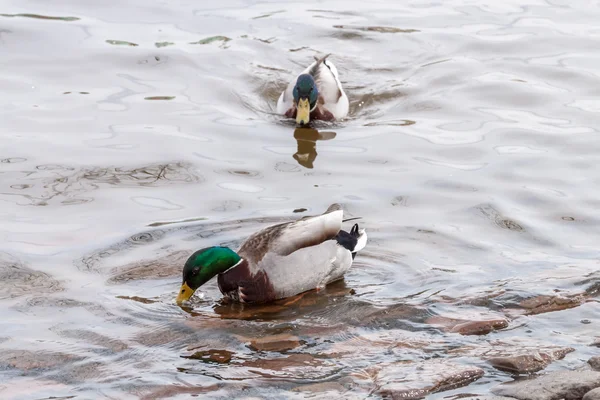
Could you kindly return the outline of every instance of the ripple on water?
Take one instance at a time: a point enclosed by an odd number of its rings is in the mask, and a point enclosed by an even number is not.
[[[0,287],[0,299],[14,298],[36,293],[52,293],[61,291],[64,289],[62,284],[47,273],[31,269],[17,258],[7,253],[0,252],[0,282],[4,282]]]
[[[196,249],[177,250],[160,257],[156,257],[153,252],[157,251],[163,253],[172,247],[163,247],[174,239],[177,243],[186,242],[195,242],[230,232],[237,232],[235,236],[225,235],[222,239],[229,240],[235,237],[236,241],[244,233],[249,234],[255,229],[257,224],[264,226],[288,220],[280,217],[261,217],[212,223],[200,222],[202,218],[190,221],[183,221],[159,225],[163,228],[136,233],[124,240],[97,250],[83,257],[75,262],[79,269],[98,272],[105,271],[112,271],[113,279],[133,280],[139,274],[139,278],[148,277],[170,276],[175,267],[171,265],[186,253]],[[131,260],[133,261],[119,264],[119,260]],[[129,255],[137,251],[141,252],[137,255],[130,257]],[[126,271],[135,271],[132,275],[127,275]],[[197,242],[185,247],[197,246]],[[153,254],[152,258],[148,260],[148,254]]]
[[[166,185],[199,183],[203,181],[202,176],[198,175],[190,164],[184,163],[164,163],[131,168],[127,167],[101,167],[79,168],[57,164],[45,164],[37,166],[34,171],[13,171],[3,173],[4,183],[0,185],[0,197],[12,196],[19,198],[19,204],[45,206],[58,202],[62,204],[80,204],[94,200],[88,195],[104,187],[157,187]]]
[[[0,14],[1,17],[7,17],[11,18],[16,17],[28,18],[45,20],[56,21],[61,21],[70,22],[77,21],[81,18],[66,16],[68,17],[60,16],[50,16],[38,14],[28,13],[20,13],[18,14]]]
[[[219,187],[223,189],[247,193],[257,193],[265,190],[264,188],[256,185],[252,185],[244,183],[228,182],[223,182],[218,184]]]
[[[71,329],[63,330],[59,328],[55,328],[59,336],[76,340],[84,343],[102,347],[107,349],[115,353],[126,350],[129,346],[124,342],[116,338],[112,338],[99,333],[94,332],[90,330],[80,329]]]
[[[240,169],[227,169],[225,170],[216,170],[215,172],[219,174],[227,174],[240,177],[247,178],[263,179],[263,175],[261,172],[257,171],[248,170]]]

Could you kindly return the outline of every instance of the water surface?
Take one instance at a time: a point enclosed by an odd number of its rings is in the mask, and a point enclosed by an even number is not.
[[[490,387],[513,378],[486,362],[490,354],[570,347],[575,350],[545,370],[577,368],[594,353],[600,315],[597,301],[599,224],[598,162],[600,8],[596,2],[511,1],[501,3],[458,0],[441,3],[376,1],[262,2],[243,0],[202,5],[198,2],[98,2],[7,0],[0,7],[0,88],[0,320],[0,397],[9,399],[74,398],[373,398],[437,385],[445,372],[482,368],[469,387],[439,387],[434,399],[462,393],[488,393]],[[332,202],[342,203],[348,217],[360,216],[371,241],[344,280],[319,293],[312,292],[268,306],[250,307],[224,303],[213,281],[188,308],[174,305],[182,264],[192,251],[210,245],[236,246],[256,229],[278,222],[323,212]],[[348,120],[300,130],[274,114],[276,98],[289,80],[317,56],[331,53],[352,104]],[[458,322],[505,319],[508,326],[485,335],[460,335]],[[523,301],[548,296],[542,308]]]

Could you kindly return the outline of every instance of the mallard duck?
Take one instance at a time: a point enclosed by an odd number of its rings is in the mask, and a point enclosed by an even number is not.
[[[319,59],[315,57],[315,61],[290,83],[280,96],[277,105],[277,112],[289,118],[295,118],[297,123],[303,125],[308,124],[310,120],[322,120],[329,121],[343,119],[349,112],[349,101],[342,87],[337,70],[333,63],[327,59],[328,55]]]
[[[197,289],[217,275],[218,287],[224,296],[241,303],[264,303],[292,296],[313,289],[321,289],[328,284],[341,278],[351,266],[357,252],[364,248],[367,242],[366,230],[360,230],[356,223],[349,232],[341,230],[343,221],[343,211],[339,204],[332,204],[324,214],[305,217],[298,220],[267,227],[249,236],[236,252],[226,247],[208,247],[194,252],[187,260],[183,268],[183,282],[176,300],[179,305],[189,299]]]

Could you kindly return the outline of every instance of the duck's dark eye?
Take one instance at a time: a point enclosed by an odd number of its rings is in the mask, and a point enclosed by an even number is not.
[[[197,275],[199,273],[199,269],[197,268],[192,270],[192,275]]]

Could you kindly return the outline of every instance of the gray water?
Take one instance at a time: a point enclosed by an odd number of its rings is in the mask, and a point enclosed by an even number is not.
[[[600,312],[594,287],[600,280],[598,249],[600,88],[600,5],[597,1],[419,2],[365,1],[263,2],[54,1],[6,0],[0,3],[0,393],[1,399],[104,398],[381,398],[383,389],[426,387],[447,365],[481,367],[485,375],[469,385],[429,396],[436,399],[460,393],[486,393],[497,384],[514,378],[493,368],[484,358],[491,351],[571,347],[575,350],[545,370],[576,369],[595,352]],[[252,307],[224,304],[214,281],[207,285],[189,309],[174,304],[184,259],[195,249],[220,244],[235,247],[253,231],[277,222],[320,213],[332,202],[342,203],[348,217],[360,216],[371,240],[344,280],[324,290],[274,305]],[[301,130],[274,114],[276,99],[287,83],[317,56],[330,53],[352,104],[348,120]],[[476,321],[505,318],[509,326],[486,335],[466,336],[450,330],[454,320]],[[529,313],[522,300],[542,295],[558,296],[567,306]],[[274,338],[285,342],[284,348],[259,351],[251,341]],[[187,358],[199,349],[217,357],[211,361]],[[388,374],[373,372],[383,364]]]

